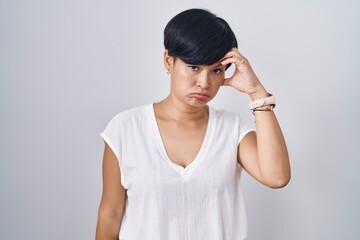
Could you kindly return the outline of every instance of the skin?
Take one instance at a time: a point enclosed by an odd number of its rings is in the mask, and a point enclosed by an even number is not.
[[[207,127],[208,117],[208,108],[207,103],[215,97],[220,87],[232,87],[240,92],[248,95],[251,100],[267,97],[267,92],[252,69],[248,60],[235,48],[234,48],[221,59],[213,65],[193,65],[187,64],[180,59],[175,59],[169,55],[166,49],[164,53],[164,65],[169,74],[171,82],[170,93],[163,101],[154,104],[154,111],[162,139],[169,158],[178,165],[185,167],[190,164],[198,152],[203,141]],[[256,131],[247,133],[238,146],[237,161],[249,174],[262,184],[271,188],[281,188],[287,185],[291,177],[289,157],[285,141],[274,111],[255,111]],[[126,197],[126,191],[120,182],[121,171],[115,155],[105,142],[103,162],[103,193],[99,208],[96,240],[109,239],[118,239],[122,219],[125,209]],[[225,66],[229,63],[237,65],[232,77],[225,79]],[[193,93],[203,93],[211,96],[206,100],[196,98]]]
[[[183,122],[191,122],[193,123],[209,116],[203,112],[207,112],[206,104],[215,97],[220,87],[226,86],[230,86],[242,93],[246,93],[252,101],[259,98],[268,97],[267,92],[254,72],[248,60],[239,52],[237,48],[233,48],[218,62],[210,66],[202,65],[192,66],[170,56],[166,50],[164,53],[164,66],[170,72],[171,80],[171,88],[169,96],[158,104],[158,112],[165,112],[169,115],[174,116],[172,121]],[[271,188],[281,188],[287,185],[291,177],[290,165],[288,153],[285,141],[274,111],[255,111],[256,128],[257,132],[251,132],[246,135],[238,145],[238,162],[247,172],[259,182]],[[226,79],[224,73],[225,66],[229,63],[236,64],[236,68],[232,76]],[[207,100],[199,100],[191,96],[191,93],[201,91],[212,96]],[[218,74],[217,68],[224,71]],[[166,133],[171,133],[170,127]],[[196,127],[191,129],[196,132]],[[174,135],[181,134],[180,131]]]
[[[103,177],[103,190],[99,208],[98,211],[98,215],[96,231],[96,240],[118,240],[119,233],[122,220],[125,210],[125,205],[127,197],[126,191],[120,182],[121,177],[121,173],[118,162],[117,158],[111,149],[104,140],[105,145],[103,157],[102,175]]]

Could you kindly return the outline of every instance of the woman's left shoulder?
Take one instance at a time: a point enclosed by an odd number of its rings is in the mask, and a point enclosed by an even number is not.
[[[212,112],[216,118],[224,119],[229,120],[236,120],[239,116],[240,113],[230,110],[223,108],[218,108],[211,106],[210,107],[212,108]]]

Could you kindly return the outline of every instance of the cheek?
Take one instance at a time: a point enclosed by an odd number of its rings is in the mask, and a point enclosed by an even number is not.
[[[216,76],[213,82],[214,83],[213,85],[217,88],[219,87],[223,84],[225,76],[224,74],[218,74],[220,75]]]
[[[177,85],[182,87],[185,88],[194,87],[192,86],[196,85],[196,78],[184,70],[178,73],[176,81],[177,81]]]
[[[175,76],[173,76],[172,83],[173,86],[175,91],[179,93],[183,92],[184,93],[188,91],[193,88],[195,83],[194,82],[189,76],[180,74],[179,73]]]
[[[174,76],[175,80],[181,84],[186,84],[186,83],[191,81],[192,77],[191,76],[186,70],[187,69],[181,69],[177,70]]]

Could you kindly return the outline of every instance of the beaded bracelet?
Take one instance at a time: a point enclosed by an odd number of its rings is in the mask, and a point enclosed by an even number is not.
[[[272,93],[267,93],[267,97],[262,98],[254,100],[249,103],[249,109],[252,110],[256,108],[263,107],[261,106],[269,105],[273,104],[275,107],[276,102],[275,98]]]

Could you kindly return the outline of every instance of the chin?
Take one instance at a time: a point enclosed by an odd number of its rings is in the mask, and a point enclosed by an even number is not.
[[[190,105],[194,107],[202,107],[206,105],[211,99],[204,101],[199,100],[195,98],[191,98],[186,102]]]

